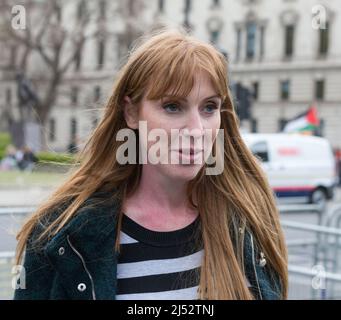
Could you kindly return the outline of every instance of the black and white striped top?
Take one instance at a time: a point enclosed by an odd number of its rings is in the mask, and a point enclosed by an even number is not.
[[[158,300],[198,299],[198,289],[201,263],[203,255],[203,248],[197,231],[200,225],[200,221],[199,217],[189,225],[179,230],[167,232],[158,232],[147,229],[143,227],[125,215],[123,215],[122,226],[122,230],[120,236],[121,250],[118,258],[117,273],[117,286],[116,299],[121,300],[160,299]]]

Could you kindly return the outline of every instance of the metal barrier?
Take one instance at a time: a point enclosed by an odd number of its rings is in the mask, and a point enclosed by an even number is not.
[[[3,300],[12,299],[13,295],[12,281],[11,280],[13,276],[12,272],[12,268],[14,264],[14,257],[15,253],[13,252],[0,252],[0,300]]]
[[[12,280],[15,275],[11,272],[14,265],[15,251],[0,251],[0,300],[12,299],[14,290],[12,287]],[[0,207],[0,217],[23,216],[23,217],[29,214],[33,213],[36,208],[34,207]],[[16,248],[12,248],[9,250],[13,250]]]
[[[311,268],[289,264],[289,299],[307,299],[311,300],[316,299],[341,299],[341,274],[339,273],[337,274],[325,271],[324,267],[321,265],[317,265]]]
[[[341,206],[333,209],[327,212],[323,207],[316,205],[296,205],[294,206],[279,207],[280,213],[289,212],[312,212],[318,214],[318,224],[310,224],[293,221],[283,220],[282,218],[281,225],[285,230],[296,231],[301,231],[299,238],[287,240],[287,245],[289,253],[289,279],[290,283],[289,298],[296,299],[332,299],[341,298],[341,270],[339,264],[339,260],[341,245],[341,231],[340,227],[341,221]],[[297,257],[301,258],[299,263],[293,261]],[[301,233],[308,233],[314,237],[309,237]]]
[[[0,216],[19,215],[26,215],[34,212],[36,208],[37,207],[0,207]]]

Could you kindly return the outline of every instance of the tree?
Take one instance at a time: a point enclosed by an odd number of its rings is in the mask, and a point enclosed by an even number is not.
[[[143,12],[146,7],[144,0],[127,0],[123,1],[119,1],[118,6],[116,11],[119,15],[124,25],[122,32],[118,33],[118,40],[120,48],[120,52],[119,56],[122,57],[126,52],[130,50],[135,40],[143,34],[147,30],[145,29],[150,29],[150,25],[146,23],[144,19]]]
[[[98,36],[97,32],[91,31],[91,24],[97,11],[87,10],[87,2],[83,0],[78,1],[78,6],[74,14],[74,19],[63,19],[63,10],[58,0],[41,1],[37,0],[29,0],[21,1],[25,10],[25,29],[14,29],[12,23],[15,15],[11,12],[15,3],[11,0],[1,0],[0,17],[2,24],[2,29],[0,41],[2,47],[8,50],[9,54],[8,68],[13,74],[13,78],[20,74],[32,83],[37,95],[37,100],[29,107],[31,116],[39,123],[42,130],[46,124],[50,111],[56,100],[59,86],[72,65],[79,63],[81,52],[86,42],[91,38]],[[24,109],[28,107],[19,103],[20,116],[17,121],[21,126],[26,122]],[[41,132],[43,148],[46,147],[46,136]],[[9,123],[13,123],[14,119],[10,112],[7,112]]]

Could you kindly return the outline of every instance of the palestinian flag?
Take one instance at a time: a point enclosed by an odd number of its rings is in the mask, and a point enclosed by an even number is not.
[[[319,120],[317,116],[317,111],[315,106],[311,106],[307,111],[288,121],[284,128],[283,127],[283,132],[290,133],[296,132],[303,133],[308,133],[312,134],[319,126]]]

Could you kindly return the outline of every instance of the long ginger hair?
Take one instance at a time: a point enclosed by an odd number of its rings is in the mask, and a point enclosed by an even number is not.
[[[57,233],[76,214],[78,210],[93,193],[99,190],[112,191],[112,198],[123,200],[135,191],[138,186],[142,168],[141,164],[119,164],[116,158],[116,151],[122,143],[116,140],[116,135],[119,130],[128,127],[124,117],[124,96],[129,96],[133,104],[139,104],[149,88],[147,99],[161,99],[170,89],[174,95],[184,97],[188,95],[193,87],[195,75],[199,70],[207,72],[216,91],[222,98],[221,127],[224,132],[224,171],[218,175],[205,175],[202,168],[196,177],[188,183],[187,195],[189,202],[199,210],[201,222],[201,234],[204,251],[200,277],[199,293],[201,299],[254,299],[245,282],[242,252],[243,242],[239,240],[235,251],[231,226],[251,231],[259,248],[266,254],[268,264],[280,279],[283,299],[287,298],[288,283],[286,247],[273,192],[264,173],[260,167],[258,159],[250,152],[240,136],[238,119],[236,115],[228,82],[228,64],[225,56],[209,44],[198,40],[183,30],[164,29],[140,38],[130,50],[126,61],[117,74],[111,96],[106,104],[102,118],[98,125],[90,135],[84,147],[79,154],[76,161],[78,165],[71,173],[68,178],[37,210],[24,225],[17,237],[17,262],[21,261],[28,240],[36,225],[53,210],[60,208],[62,203],[69,203],[39,236],[40,241]],[[122,211],[118,210],[118,223],[122,218]],[[119,251],[119,242],[117,238],[115,249]],[[117,222],[117,236],[121,227]]]

